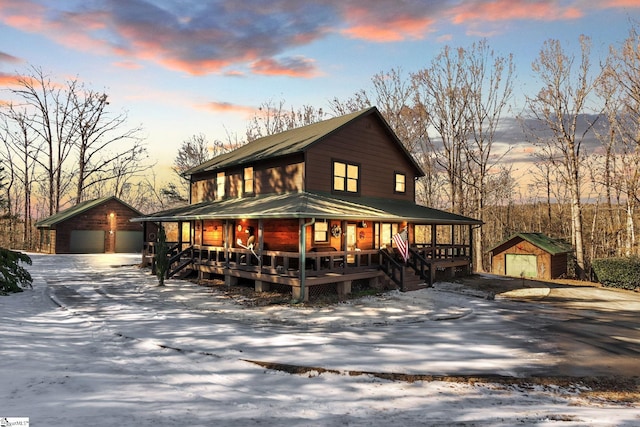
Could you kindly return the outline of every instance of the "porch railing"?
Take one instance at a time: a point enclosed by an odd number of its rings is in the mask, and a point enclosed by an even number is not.
[[[219,246],[191,245],[180,251],[179,243],[169,242],[171,266],[168,278],[190,265],[196,270],[198,265],[221,268],[228,268],[276,275],[296,277],[300,274],[300,253],[296,252],[267,250],[253,251],[243,248],[226,248]],[[376,249],[372,250],[338,251],[310,251],[305,254],[305,275],[311,277],[334,273],[339,274],[346,274],[369,269],[382,269],[399,288],[403,289],[405,265],[393,252]],[[431,282],[435,276],[433,269],[451,262],[460,264],[470,259],[470,247],[466,245],[418,245],[410,247],[410,257],[407,263],[422,278]],[[155,253],[156,245],[152,242],[147,242],[144,248],[143,258],[152,264],[152,270],[155,274]]]
[[[215,246],[193,245],[193,259],[195,264],[213,266],[222,268],[226,267],[273,274],[298,276],[300,268],[300,253],[296,252],[264,250],[260,252],[242,248],[228,248]],[[330,272],[349,272],[369,268],[378,268],[380,261],[380,256],[377,250],[345,251],[308,252],[305,258],[305,269],[307,277]]]

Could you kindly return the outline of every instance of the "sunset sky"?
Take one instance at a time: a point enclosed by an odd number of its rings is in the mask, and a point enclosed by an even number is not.
[[[247,122],[262,102],[285,100],[287,106],[311,105],[327,109],[328,99],[345,99],[360,89],[369,88],[372,75],[398,67],[408,73],[427,67],[444,46],[467,47],[484,37],[500,55],[514,54],[517,79],[514,110],[520,111],[524,94],[538,92],[530,66],[547,38],[559,39],[566,49],[577,49],[579,34],[591,36],[595,58],[605,57],[609,47],[626,39],[631,22],[640,19],[640,0],[299,0],[0,0],[0,81],[3,88],[10,86],[16,75],[35,65],[59,81],[76,77],[96,90],[103,90],[110,95],[110,105],[115,111],[128,110],[131,125],[143,125],[151,154],[166,165],[172,163],[180,143],[195,133],[204,133],[210,140],[225,139],[227,131],[243,139]],[[6,101],[7,91],[1,91],[0,101]]]

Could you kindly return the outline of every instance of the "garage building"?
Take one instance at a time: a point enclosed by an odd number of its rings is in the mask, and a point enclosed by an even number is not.
[[[142,225],[138,223],[132,223],[129,219],[143,215],[142,213],[115,197],[111,196],[87,201],[37,222],[35,225],[39,232],[38,251],[46,253],[136,253],[142,251],[144,239]]]
[[[571,246],[565,242],[557,239],[553,239],[541,233],[518,233],[491,249],[491,273],[517,277],[545,279],[553,279],[561,277],[567,274],[568,256],[573,250]]]

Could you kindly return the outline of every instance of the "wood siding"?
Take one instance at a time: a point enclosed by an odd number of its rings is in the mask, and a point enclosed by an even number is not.
[[[254,169],[254,193],[246,195],[250,197],[263,194],[293,192],[304,190],[304,171],[303,154],[273,159],[251,165]],[[208,172],[193,177],[191,187],[191,203],[216,200],[216,175]],[[225,170],[226,178],[225,198],[236,198],[245,196],[243,192],[244,181],[244,167]]]
[[[567,254],[565,253],[552,256],[551,254],[525,240],[519,239],[514,239],[495,249],[491,258],[491,271],[493,274],[506,275],[506,254],[524,254],[535,255],[537,259],[537,274],[536,278],[549,280],[560,277],[567,273]]]
[[[328,137],[321,143],[309,148],[306,159],[306,190],[331,192],[333,184],[332,167],[332,162],[336,160],[360,165],[360,196],[382,197],[408,200],[413,202],[415,198],[415,168],[394,143],[381,123],[372,116],[368,116],[360,119]],[[394,193],[396,171],[406,175],[406,193]]]
[[[116,200],[110,200],[106,202],[55,225],[55,232],[50,234],[52,239],[50,247],[42,247],[43,252],[60,253],[70,253],[71,249],[71,235],[73,230],[100,230],[105,231],[104,236],[104,244],[105,252],[115,252],[116,248],[116,231],[142,231],[143,227],[141,223],[134,223],[129,220],[140,215],[137,212]],[[144,239],[149,240],[149,236],[143,236]]]

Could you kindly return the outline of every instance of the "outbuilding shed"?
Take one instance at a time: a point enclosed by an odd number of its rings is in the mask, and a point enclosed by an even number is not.
[[[37,222],[35,225],[39,232],[38,251],[46,253],[133,253],[142,251],[143,243],[148,236],[143,235],[142,224],[130,222],[131,219],[143,214],[116,197],[112,196],[86,201]]]
[[[563,241],[551,238],[541,233],[518,233],[491,249],[491,273],[510,276],[544,279],[554,279],[567,274],[568,254],[572,252],[572,246]]]

